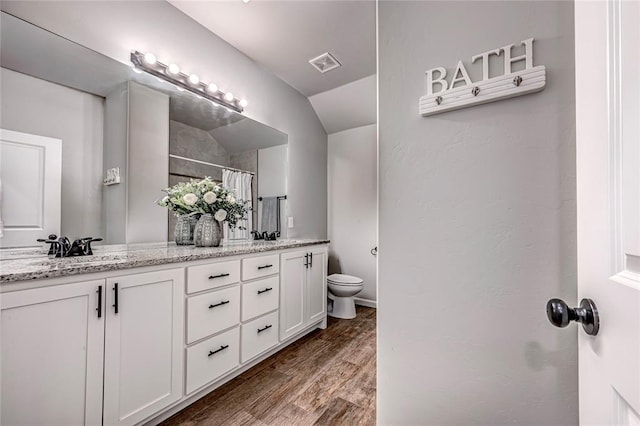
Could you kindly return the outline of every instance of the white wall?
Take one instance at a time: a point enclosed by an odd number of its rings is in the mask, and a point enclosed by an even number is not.
[[[463,2],[417,2],[383,1],[379,3],[379,152],[380,170],[378,336],[378,422],[382,424],[475,425],[577,425],[577,326],[562,331],[548,324],[544,309],[548,298],[557,297],[576,303],[575,120],[573,3],[561,1]],[[547,66],[547,88],[539,93],[427,117],[418,115],[418,98],[424,94],[425,70],[444,65],[450,73],[461,58],[475,81],[483,74],[481,64],[470,64],[472,55],[529,38],[534,36],[534,64]]]
[[[156,205],[156,201],[167,195],[160,190],[169,186],[169,164],[167,160],[169,151],[169,96],[134,82],[129,82],[129,95],[127,175],[127,204],[126,243],[166,242],[168,238],[168,210]]]
[[[328,136],[328,237],[331,241],[329,256],[329,273],[342,273],[357,276],[364,280],[364,290],[356,296],[366,302],[375,302],[377,298],[376,289],[376,260],[370,250],[377,245],[377,130],[375,124],[342,131]]]
[[[258,197],[270,197],[287,195],[287,200],[280,201],[281,238],[291,237],[285,219],[287,215],[291,215],[289,207],[289,197],[287,193],[288,188],[286,172],[288,161],[288,144],[258,150]],[[258,203],[258,226],[256,229],[261,230],[261,217],[262,213],[260,200]],[[294,217],[294,225],[296,225],[297,218]]]
[[[215,81],[220,88],[231,91],[240,98],[247,98],[250,103],[244,112],[247,116],[288,134],[289,155],[287,208],[296,219],[295,227],[289,230],[289,237],[326,237],[326,149],[326,134],[308,99],[234,48],[166,2],[160,1],[141,2],[137,1],[122,2],[104,1],[87,2],[63,1],[3,1],[1,6],[3,10],[124,63],[129,63],[130,50],[153,51],[160,59],[173,61],[188,71],[198,73],[203,81]]]
[[[102,204],[102,163],[104,99],[99,97],[12,71],[4,68],[0,68],[0,85],[2,89],[0,121],[0,127],[15,131],[62,139],[62,159],[61,234],[73,239],[90,236],[104,236]]]
[[[309,99],[328,134],[331,134],[354,128],[377,123],[377,78],[375,74],[364,78],[309,97]]]

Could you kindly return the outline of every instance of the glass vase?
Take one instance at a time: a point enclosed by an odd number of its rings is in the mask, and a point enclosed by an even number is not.
[[[219,247],[222,237],[222,230],[219,222],[215,220],[212,214],[203,214],[196,224],[194,232],[194,244],[198,247]]]
[[[174,230],[174,238],[177,245],[191,245],[195,243],[193,241],[194,237],[194,231],[196,224],[198,220],[198,217],[194,215],[182,215],[178,216],[176,224]]]

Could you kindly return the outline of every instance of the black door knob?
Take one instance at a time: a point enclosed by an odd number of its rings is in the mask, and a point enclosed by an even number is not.
[[[580,302],[580,306],[576,308],[570,308],[563,300],[554,298],[549,300],[546,307],[548,320],[556,327],[566,327],[572,321],[581,323],[586,333],[593,336],[597,335],[599,328],[599,317],[597,308],[594,302],[590,299],[585,298]]]

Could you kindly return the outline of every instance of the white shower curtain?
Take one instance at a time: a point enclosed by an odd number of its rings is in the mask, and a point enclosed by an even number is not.
[[[248,209],[252,209],[252,185],[251,185],[253,176],[249,173],[227,170],[229,169],[223,169],[222,182],[223,186],[226,188],[234,191],[237,199],[249,201]],[[249,238],[251,230],[253,229],[252,218],[252,213],[249,211],[247,220],[239,222],[240,225],[247,229],[241,230],[237,228],[235,230],[227,229],[226,239],[230,240],[245,239]]]

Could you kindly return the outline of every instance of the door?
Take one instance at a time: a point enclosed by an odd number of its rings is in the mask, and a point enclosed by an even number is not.
[[[102,280],[5,293],[1,295],[1,344],[2,350],[0,375],[1,392],[0,425],[102,425],[102,386],[104,331],[103,297],[104,283]]]
[[[615,0],[610,2],[575,2],[576,48],[577,189],[578,213],[578,298],[591,298],[597,306],[601,322],[599,333],[594,337],[579,331],[579,380],[580,424],[585,425],[621,425],[640,424],[640,85],[640,2]]]
[[[326,273],[327,267],[327,255],[326,250],[321,249],[312,251],[309,263],[307,289],[307,316],[306,314],[307,323],[311,323],[317,320],[323,319],[326,315],[327,293]]]
[[[306,251],[286,253],[281,255],[280,284],[280,341],[283,341],[303,328],[305,324],[305,292],[304,288],[306,281],[307,268],[306,267]]]
[[[50,234],[60,234],[61,208],[61,140],[8,130],[0,129],[0,248],[15,247],[36,247],[41,245],[35,239],[46,238]]]
[[[106,301],[105,358],[104,381],[104,425],[133,425],[181,398],[183,387],[184,300],[184,270],[176,269],[111,278],[107,280]]]

